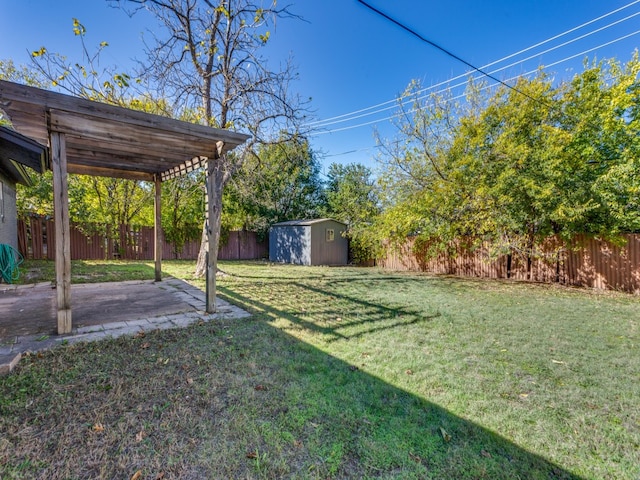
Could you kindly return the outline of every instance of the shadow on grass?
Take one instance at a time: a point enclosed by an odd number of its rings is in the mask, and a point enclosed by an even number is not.
[[[341,453],[343,461],[334,473],[341,478],[368,476],[376,477],[477,479],[481,478],[576,479],[580,477],[531,452],[525,450],[496,433],[455,415],[437,405],[361,371],[356,367],[283,333],[283,329],[275,328],[269,330],[265,322],[257,322],[264,336],[280,335],[279,342],[290,344],[287,348],[296,358],[294,365],[288,365],[300,376],[288,382],[304,382],[307,390],[304,396],[312,400],[315,409],[308,419],[313,425],[322,424],[326,437],[321,441],[330,443]],[[382,326],[374,326],[352,335],[345,335],[338,332],[339,327],[321,327],[297,315],[256,301],[224,287],[219,287],[219,293],[229,301],[263,316],[270,320],[280,317],[303,327],[329,336],[331,341],[341,339],[346,340],[379,330],[399,327],[430,319],[416,317],[408,321]],[[358,303],[367,309],[366,317],[374,319],[363,323],[377,323],[398,311],[386,307],[344,296],[345,300]],[[304,285],[296,285],[331,298],[337,294]],[[304,401],[297,403],[293,401],[288,411],[309,408]],[[407,316],[417,314],[404,311]]]
[[[324,335],[327,342],[351,339],[376,332],[427,322],[439,316],[438,314],[428,316],[404,307],[391,308],[333,292],[328,292],[318,288],[295,282],[289,282],[289,287],[297,288],[305,292],[305,296],[312,293],[315,297],[315,303],[318,307],[312,312],[291,313],[297,309],[293,303],[289,311],[279,309],[253,298],[249,299],[231,288],[219,286],[218,293],[225,299],[255,312],[260,312],[272,317],[282,317],[303,328]],[[357,305],[357,315],[353,316],[346,315],[341,309],[333,306],[337,299]]]
[[[391,385],[284,333],[263,320],[280,313],[273,309],[264,316],[245,321],[229,320],[193,326],[186,329],[150,333],[142,338],[127,338],[57,349],[45,355],[28,357],[11,377],[0,378],[0,430],[5,441],[0,443],[0,476],[20,474],[27,478],[131,478],[132,472],[141,471],[144,478],[155,478],[161,472],[167,478],[317,478],[580,479],[575,475],[489,431],[434,404]],[[235,303],[254,301],[235,295]]]

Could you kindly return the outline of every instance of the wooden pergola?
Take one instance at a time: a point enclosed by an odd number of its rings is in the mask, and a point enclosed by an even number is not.
[[[6,114],[17,132],[49,147],[51,168],[53,172],[56,264],[57,314],[58,334],[70,333],[72,328],[70,285],[71,268],[67,174],[70,173],[149,181],[155,184],[155,280],[161,281],[161,182],[191,172],[198,168],[215,162],[223,153],[236,147],[248,139],[248,135],[199,125],[0,80],[0,107]],[[211,195],[219,186],[215,184],[215,175],[207,173],[207,194]],[[207,298],[208,309],[215,310],[215,298]],[[213,217],[213,202],[208,200],[209,218]],[[207,275],[216,275],[209,266]],[[211,241],[209,259],[213,255]]]

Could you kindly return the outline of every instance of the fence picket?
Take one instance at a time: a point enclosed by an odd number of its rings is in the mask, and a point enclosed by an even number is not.
[[[107,259],[140,260],[154,260],[154,227],[128,227],[123,225],[117,228],[117,242],[110,237],[99,233],[87,234],[76,225],[70,225],[71,258],[75,260],[102,260]],[[55,247],[55,229],[52,221],[32,216],[28,221],[18,220],[18,240],[19,250],[26,259],[54,259]],[[239,231],[231,231],[228,237],[228,242],[220,247],[218,258],[222,260],[241,260],[258,259],[268,256],[268,240],[259,241],[255,232]],[[173,244],[164,240],[162,246],[163,258],[192,260],[197,259],[200,247],[200,239],[187,241],[182,248],[176,252]]]
[[[636,234],[623,235],[626,242],[624,247],[618,247],[608,242],[580,236],[576,237],[575,242],[580,248],[576,250],[564,247],[557,239],[550,239],[537,248],[531,266],[531,281],[549,283],[557,283],[599,289],[613,289],[639,294],[640,290],[640,235]],[[403,246],[388,249],[385,257],[377,263],[387,269],[402,271],[421,271],[435,273],[447,273],[460,276],[507,279],[507,255],[491,258],[488,253],[488,244],[474,250],[464,246],[464,242],[458,242],[455,246],[456,255],[443,254],[428,260],[425,255],[428,246],[422,246],[414,251],[414,240],[409,238]],[[512,254],[510,279],[519,280],[527,280],[527,260],[520,255]]]

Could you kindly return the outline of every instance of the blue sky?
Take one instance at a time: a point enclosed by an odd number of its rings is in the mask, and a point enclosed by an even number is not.
[[[415,30],[423,36],[479,67],[513,54],[598,18],[603,18],[488,68],[492,70],[516,63],[494,74],[502,79],[559,62],[548,69],[559,79],[568,78],[581,68],[585,51],[595,49],[586,55],[599,58],[615,57],[626,63],[640,42],[640,0],[537,0],[521,1],[491,0],[483,2],[465,0],[366,0],[371,4]],[[301,77],[294,87],[302,96],[310,97],[318,120],[328,119],[382,104],[359,115],[383,109],[415,78],[425,86],[437,85],[469,72],[469,68],[410,35],[372,12],[355,0],[290,0],[291,10],[303,17],[305,21],[281,20],[272,34],[267,53],[270,61],[278,62],[291,55]],[[87,28],[87,43],[91,46],[103,41],[110,42],[102,58],[103,66],[116,65],[124,71],[132,65],[134,58],[143,58],[141,38],[144,32],[154,26],[143,16],[129,17],[122,11],[109,6],[105,0],[0,0],[0,59],[12,59],[18,64],[28,64],[30,51],[46,46],[48,50],[76,58],[80,53],[79,43],[72,33],[72,18],[78,18]],[[358,118],[346,116],[326,125],[322,134],[312,137],[312,147],[325,155],[322,164],[359,162],[375,168],[374,126],[386,137],[394,136],[388,118],[394,111],[388,109]]]

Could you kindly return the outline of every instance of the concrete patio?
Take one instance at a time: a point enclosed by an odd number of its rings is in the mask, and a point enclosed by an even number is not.
[[[179,279],[169,277],[161,282],[145,281],[135,281],[72,285],[73,313],[73,329],[70,335],[56,335],[56,321],[55,290],[49,282],[32,285],[0,285],[0,373],[9,373],[19,361],[22,353],[50,349],[64,342],[69,343],[97,340],[124,335],[134,335],[141,331],[184,327],[199,321],[209,321],[219,318],[244,318],[250,316],[247,312],[220,299],[216,300],[216,314],[205,313],[205,292]]]

